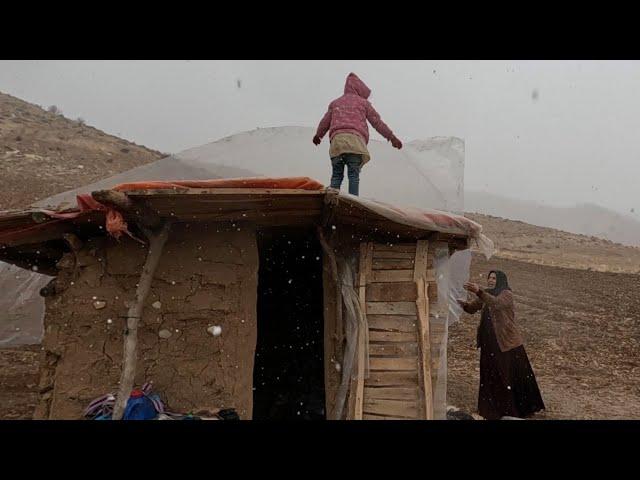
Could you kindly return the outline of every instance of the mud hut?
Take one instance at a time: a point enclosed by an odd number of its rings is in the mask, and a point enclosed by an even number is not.
[[[56,277],[40,292],[46,299],[40,403],[34,418],[77,419],[92,399],[115,389],[122,406],[131,388],[150,380],[172,410],[190,412],[234,407],[242,419],[287,418],[374,419],[429,419],[445,417],[447,319],[449,314],[447,261],[452,253],[469,248],[471,240],[487,241],[477,224],[461,216],[433,210],[403,209],[337,192],[307,178],[254,178],[187,182],[150,182],[130,184],[78,196],[78,208],[63,211],[33,210],[0,213],[0,260]]]

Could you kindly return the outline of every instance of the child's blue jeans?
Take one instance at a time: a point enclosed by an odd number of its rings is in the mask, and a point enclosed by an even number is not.
[[[344,178],[344,167],[347,166],[347,174],[349,181],[349,186],[348,190],[350,194],[358,196],[359,194],[359,177],[362,164],[362,155],[349,153],[346,153],[339,156],[331,158],[332,166],[331,188],[340,189],[342,183]]]

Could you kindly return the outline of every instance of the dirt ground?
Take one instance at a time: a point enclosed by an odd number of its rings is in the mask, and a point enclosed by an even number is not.
[[[547,410],[535,417],[542,419],[640,419],[640,276],[632,274],[608,273],[544,266],[506,259],[494,258],[487,262],[483,257],[474,255],[472,266],[472,277],[482,285],[487,271],[494,268],[507,272],[515,296],[517,321],[525,336],[525,346],[540,386]],[[479,368],[479,352],[475,348],[475,336],[480,314],[473,316],[465,314],[460,321],[450,327],[448,354],[448,404],[476,414]]]
[[[0,419],[8,420],[31,419],[39,397],[38,389],[40,358],[41,346],[28,346],[9,349],[0,349]]]

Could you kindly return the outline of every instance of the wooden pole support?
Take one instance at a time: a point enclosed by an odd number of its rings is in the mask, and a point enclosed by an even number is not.
[[[416,248],[414,274],[414,280],[417,292],[416,307],[418,319],[419,341],[418,340],[420,364],[419,368],[420,376],[420,389],[423,397],[424,417],[428,420],[432,420],[434,415],[433,402],[433,389],[431,371],[431,347],[429,319],[429,310],[427,261],[429,242],[426,240],[421,240],[417,242]]]
[[[134,302],[129,308],[126,321],[127,326],[124,336],[123,363],[119,389],[116,399],[112,419],[121,420],[134,383],[137,360],[137,327],[143,311],[144,304],[149,293],[153,278],[161,256],[163,248],[168,238],[170,223],[165,223],[157,233],[148,232],[150,245],[146,260],[139,281]]]

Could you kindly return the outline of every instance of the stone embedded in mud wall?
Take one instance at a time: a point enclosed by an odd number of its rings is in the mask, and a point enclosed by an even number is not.
[[[167,329],[163,329],[159,331],[158,336],[163,339],[167,339],[171,337],[172,333]]]

